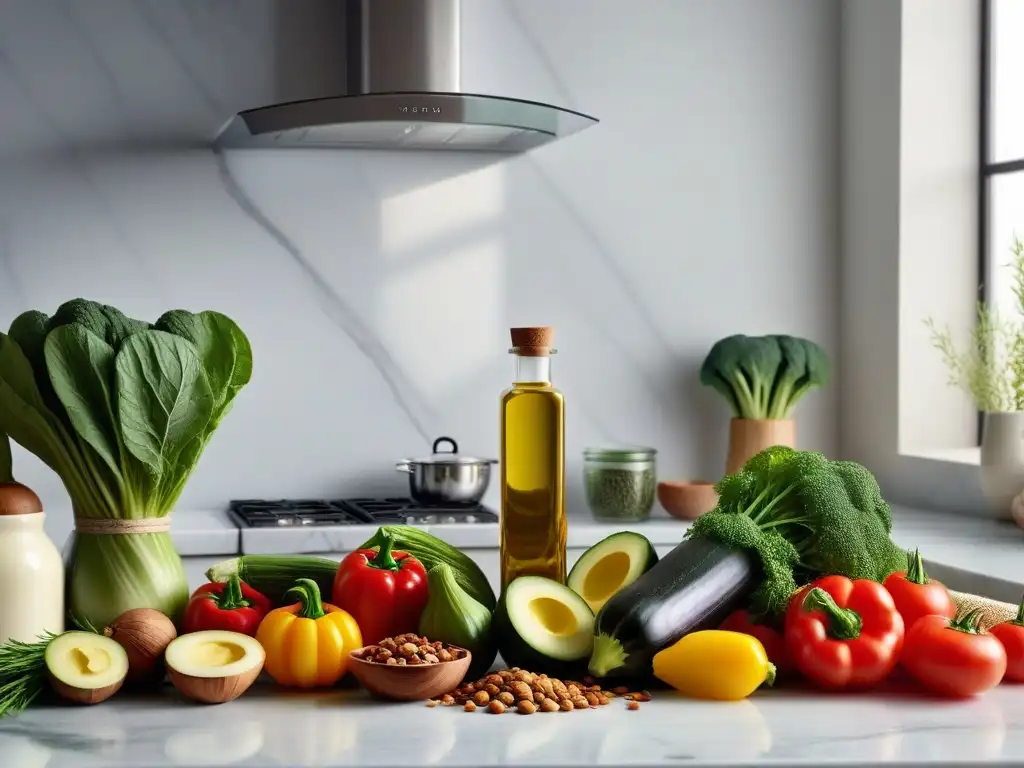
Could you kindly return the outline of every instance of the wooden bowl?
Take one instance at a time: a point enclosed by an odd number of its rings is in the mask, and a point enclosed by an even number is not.
[[[663,481],[658,483],[657,492],[658,500],[662,507],[673,517],[684,520],[694,520],[701,515],[714,509],[718,501],[718,495],[714,488],[714,483],[707,481]]]
[[[453,661],[425,664],[400,666],[375,663],[355,656],[356,650],[350,654],[350,670],[362,686],[375,695],[392,700],[407,701],[434,699],[457,688],[467,674],[472,658],[471,654],[467,649],[465,657]]]

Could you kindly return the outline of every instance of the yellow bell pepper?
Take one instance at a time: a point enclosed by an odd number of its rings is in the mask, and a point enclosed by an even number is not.
[[[686,635],[673,645],[657,653],[652,661],[655,677],[692,698],[732,701],[745,699],[763,684],[772,685],[775,677],[775,667],[769,661],[763,645],[758,639],[742,633],[718,630],[705,630]]]
[[[266,653],[265,671],[281,686],[304,688],[329,687],[343,677],[348,670],[350,652],[362,646],[361,632],[354,618],[344,610],[323,602],[317,584],[312,579],[302,578],[285,594],[298,596],[299,602],[270,611],[260,624],[256,636]]]

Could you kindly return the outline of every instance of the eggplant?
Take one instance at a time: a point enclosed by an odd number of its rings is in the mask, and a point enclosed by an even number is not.
[[[672,645],[687,633],[719,626],[729,613],[742,605],[757,586],[761,567],[748,552],[704,538],[696,537],[685,539],[641,577],[612,597],[599,612],[595,620],[594,647],[588,670],[595,677],[646,679],[651,678],[653,657],[659,651]]]

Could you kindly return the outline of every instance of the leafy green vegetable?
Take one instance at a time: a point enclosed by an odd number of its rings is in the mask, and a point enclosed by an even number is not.
[[[17,316],[8,335],[0,334],[0,430],[48,464],[62,478],[78,520],[162,518],[171,512],[215,429],[252,373],[251,345],[237,325],[221,313],[174,310],[162,316],[157,326],[127,317],[114,307],[76,298],[61,305],[51,317],[35,310]],[[69,568],[69,609],[81,619],[101,627],[129,608],[152,607],[176,618],[189,595],[182,565],[166,532],[120,532],[100,534],[76,531]]]
[[[702,365],[700,375],[701,383],[718,391],[726,400],[736,418],[753,419],[789,419],[798,400],[811,389],[825,386],[829,378],[829,360],[823,349],[813,342],[802,338],[783,335],[756,337],[734,335],[720,340],[713,345]]]
[[[738,474],[725,476],[716,486],[720,499],[716,508],[696,520],[686,536],[708,538],[755,553],[762,567],[762,582],[751,598],[756,613],[775,614],[783,610],[798,584],[793,572],[799,572],[802,580],[829,574],[882,581],[891,573],[906,568],[906,554],[890,539],[891,511],[870,471],[855,462],[827,460],[823,454],[774,446],[752,457]]]

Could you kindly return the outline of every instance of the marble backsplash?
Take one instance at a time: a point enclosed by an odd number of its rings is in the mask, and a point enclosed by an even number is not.
[[[465,4],[464,88],[553,102],[596,115],[602,123],[578,135],[523,156],[301,150],[212,152],[208,139],[234,111],[268,102],[276,76],[266,62],[275,45],[302,50],[301,39],[282,42],[273,1],[0,0],[0,328],[25,309],[51,311],[68,297],[83,296],[114,304],[131,315],[153,319],[166,308],[219,309],[240,323],[254,344],[255,376],[205,454],[183,498],[186,508],[218,508],[231,498],[401,493],[395,460],[428,452],[434,436],[452,435],[466,453],[497,455],[499,393],[510,381],[508,326],[545,323],[556,327],[555,382],[567,394],[568,505],[579,511],[581,451],[588,444],[624,441],[655,446],[662,477],[716,477],[724,464],[727,408],[695,379],[700,361],[714,339],[736,332],[805,334],[835,353],[838,341],[837,128],[838,4],[819,0],[559,0],[483,0]],[[808,397],[798,411],[800,444],[829,451],[837,446],[836,386]],[[59,483],[38,461],[18,450],[17,473],[53,508],[66,503]]]

